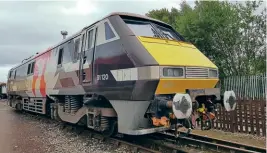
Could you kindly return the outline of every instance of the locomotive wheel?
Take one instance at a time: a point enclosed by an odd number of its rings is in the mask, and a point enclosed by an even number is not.
[[[117,121],[110,121],[110,128],[106,129],[107,130],[102,131],[102,135],[105,137],[110,137],[116,134],[117,132]]]

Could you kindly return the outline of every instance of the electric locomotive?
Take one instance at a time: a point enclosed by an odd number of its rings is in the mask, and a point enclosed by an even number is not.
[[[54,119],[70,123],[83,125],[109,136],[117,132],[130,135],[142,135],[171,129],[181,121],[189,118],[192,112],[193,104],[204,102],[208,99],[216,103],[221,103],[227,111],[235,110],[235,95],[233,91],[227,91],[222,95],[219,88],[214,88],[218,80],[218,68],[202,53],[192,44],[188,42],[168,24],[145,16],[129,13],[115,12],[89,25],[70,37],[66,37],[67,32],[62,30],[63,40],[43,52],[23,60],[20,64],[9,71],[7,87],[9,105],[17,109],[47,115]]]

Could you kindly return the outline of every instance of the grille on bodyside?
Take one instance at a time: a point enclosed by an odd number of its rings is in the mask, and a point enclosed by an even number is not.
[[[209,76],[209,70],[208,68],[194,67],[186,67],[186,78],[208,78]]]

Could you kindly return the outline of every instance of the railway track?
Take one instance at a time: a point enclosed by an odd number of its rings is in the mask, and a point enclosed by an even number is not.
[[[181,137],[176,138],[173,134],[169,133],[164,133],[162,132],[144,136],[126,136],[122,138],[118,137],[106,138],[102,136],[102,135],[90,130],[85,131],[90,131],[92,136],[97,136],[94,138],[98,138],[104,140],[109,141],[117,146],[121,144],[126,145],[129,147],[133,148],[133,152],[144,152],[155,153],[164,152],[169,153],[167,152],[176,153],[187,153],[183,146],[187,146],[200,148],[202,150],[209,150],[213,152],[220,152],[243,153],[265,153],[267,149],[233,142],[231,142],[219,139],[216,139],[195,134],[188,134],[187,136]],[[187,135],[183,132],[180,132],[184,135]]]
[[[133,153],[142,153],[140,152],[149,153],[187,153],[187,151],[183,149],[179,146],[172,143],[167,142],[163,143],[161,141],[144,136],[125,136],[121,137],[121,135],[120,135],[113,137],[105,137],[101,134],[92,130],[83,128],[77,125],[63,124],[62,128],[60,129],[70,128],[68,129],[74,130],[78,132],[78,134],[87,133],[88,137],[88,138],[92,138],[92,137],[112,144],[117,146],[121,145],[125,145],[131,148]]]
[[[93,137],[112,144],[117,146],[121,145],[125,145],[132,149],[132,152],[159,153],[185,153],[190,152],[182,146],[188,146],[191,148],[195,147],[206,150],[212,150],[212,152],[224,152],[247,153],[265,153],[267,149],[253,146],[250,146],[238,143],[231,142],[219,139],[216,139],[199,135],[193,134],[188,134],[187,136],[181,137],[176,138],[172,133],[174,131],[166,132],[161,132],[143,136],[125,136],[121,137],[119,136],[109,138],[105,137],[97,132],[80,126],[64,123],[58,123],[61,127],[61,129],[70,129],[75,131],[79,134],[86,134],[89,139]],[[54,121],[44,116],[35,116],[38,120],[42,119],[45,122],[50,121]],[[32,113],[25,113],[30,115]],[[184,135],[186,133],[180,132]]]
[[[25,112],[22,114],[26,115],[30,115],[33,118],[41,121],[48,124],[53,123],[54,123],[62,130],[64,130],[68,132],[74,132],[78,134],[79,135],[83,135],[89,138],[94,138],[98,139],[107,143],[109,143],[118,147],[122,145],[128,146],[131,150],[132,153],[182,153],[186,153],[188,152],[176,145],[168,143],[164,144],[157,140],[149,139],[148,137],[132,136],[123,136],[119,135],[112,137],[106,137],[102,135],[102,134],[82,126],[70,124],[71,123],[59,122],[51,119],[45,116],[41,115],[34,115],[33,113],[29,112]],[[134,141],[136,140],[141,140],[139,141]]]
[[[232,142],[220,139],[207,137],[191,133],[186,136],[176,138],[173,133],[161,132],[154,135],[154,136],[158,138],[164,138],[171,142],[172,142],[178,145],[187,145],[194,146],[198,147],[202,149],[210,149],[217,152],[225,152],[244,153],[266,153],[266,148],[264,148],[248,145],[243,144],[234,142]],[[180,132],[184,135],[186,134],[184,132]]]

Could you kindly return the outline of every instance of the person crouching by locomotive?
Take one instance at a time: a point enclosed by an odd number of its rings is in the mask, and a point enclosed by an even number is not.
[[[216,121],[215,111],[216,111],[215,105],[210,97],[204,99],[204,97],[198,99],[193,102],[192,112],[191,119],[190,118],[192,127],[190,128],[194,129],[196,126],[196,122],[200,120],[200,119],[202,115],[202,119],[206,120],[215,121]],[[204,115],[205,114],[209,117],[207,118],[203,117],[203,113]]]
[[[163,126],[168,127],[172,125],[176,125],[177,128],[184,127],[190,130],[191,128],[190,122],[187,118],[183,118],[183,117],[178,115],[178,119],[177,117],[177,113],[175,116],[175,112],[177,112],[177,111],[176,105],[180,105],[178,107],[186,114],[187,111],[191,111],[190,112],[193,110],[190,110],[191,106],[190,102],[186,101],[189,100],[184,97],[183,97],[181,101],[179,100],[179,103],[175,102],[178,100],[174,101],[169,99],[172,99],[169,97],[157,95],[155,95],[153,102],[152,101],[151,105],[148,109],[147,113],[151,115],[150,116],[152,124],[153,125],[156,127]],[[173,99],[178,99],[177,97]]]

